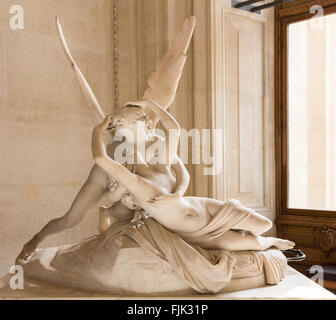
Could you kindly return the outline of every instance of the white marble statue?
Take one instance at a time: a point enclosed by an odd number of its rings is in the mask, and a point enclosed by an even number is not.
[[[232,290],[277,283],[285,277],[286,257],[279,251],[292,248],[295,243],[285,240],[261,235],[272,227],[271,221],[253,210],[245,207],[235,199],[225,202],[209,198],[183,196],[189,184],[189,174],[177,155],[180,125],[167,110],[173,101],[186,59],[186,55],[192,36],[196,21],[194,17],[189,17],[175,38],[168,53],[160,61],[155,72],[150,75],[148,82],[149,87],[140,100],[128,103],[111,115],[106,117],[88,84],[71,55],[67,45],[58,18],[57,26],[62,45],[74,71],[87,102],[102,123],[94,128],[92,136],[92,153],[95,165],[68,212],[63,216],[51,221],[25,245],[17,259],[17,263],[23,265],[27,275],[42,280],[87,289],[114,293],[161,294],[192,290],[196,292],[219,292],[228,287]],[[104,194],[110,200],[111,206],[107,208],[100,208],[100,234],[76,244],[57,248],[37,249],[41,241],[50,235],[62,231],[79,223],[89,209],[99,201]],[[146,150],[158,140],[165,144],[164,156],[158,164],[153,161],[157,154],[149,159]],[[134,151],[127,154],[115,155],[122,136]],[[169,137],[165,142],[154,131],[159,120]],[[136,280],[130,281],[122,269],[135,273]],[[121,262],[120,257],[125,256],[126,251],[130,255]],[[128,267],[120,268],[120,263],[126,263]],[[147,282],[156,279],[149,288]],[[238,279],[243,280],[243,285],[238,285]],[[173,129],[176,134],[168,135]],[[121,163],[126,156],[126,163]],[[143,128],[142,134],[137,130]]]

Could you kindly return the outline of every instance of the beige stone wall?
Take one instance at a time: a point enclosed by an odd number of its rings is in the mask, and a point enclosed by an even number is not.
[[[85,180],[93,163],[90,153],[90,134],[95,121],[85,104],[71,69],[66,60],[56,34],[54,16],[60,17],[69,46],[82,71],[87,78],[106,112],[113,110],[112,59],[111,55],[112,37],[112,0],[1,0],[0,5],[0,200],[0,275],[5,274],[24,243],[45,225],[50,219],[64,214]],[[77,227],[48,239],[43,245],[52,245],[73,242],[96,233],[97,227],[97,210],[93,210]],[[10,14],[10,6],[16,4],[23,5],[25,21],[24,30],[11,30],[9,26]]]

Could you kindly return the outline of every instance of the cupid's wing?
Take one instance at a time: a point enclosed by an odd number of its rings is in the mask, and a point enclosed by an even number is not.
[[[99,121],[105,120],[105,115],[91,88],[73,58],[71,54],[64,36],[63,32],[62,27],[57,16],[56,18],[56,22],[58,34],[64,51],[66,56],[70,63],[74,71],[82,92],[84,96],[86,102],[90,109],[94,111],[95,115]]]
[[[187,57],[186,55],[192,36],[196,22],[196,18],[194,16],[190,16],[185,20],[181,30],[176,35],[172,43],[171,48],[164,56],[158,64],[156,71],[150,74],[148,81],[149,88],[144,92],[144,99],[153,100],[165,109],[166,109],[173,103],[178,85]]]

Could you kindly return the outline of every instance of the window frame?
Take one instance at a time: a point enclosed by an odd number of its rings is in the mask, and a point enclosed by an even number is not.
[[[323,14],[326,15],[336,13],[336,1],[325,0],[315,1],[306,1],[298,0],[287,5],[283,5],[275,9],[275,138],[276,180],[276,208],[278,220],[282,216],[312,216],[336,218],[336,211],[309,209],[304,209],[288,208],[288,114],[288,61],[287,57],[288,53],[288,25],[292,23],[307,20],[313,17],[313,14],[309,13],[309,8],[314,5],[320,5],[323,9]]]

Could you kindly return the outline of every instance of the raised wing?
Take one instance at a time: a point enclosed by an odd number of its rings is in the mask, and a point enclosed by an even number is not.
[[[82,92],[84,96],[86,102],[88,106],[94,113],[98,120],[101,121],[105,119],[105,115],[101,107],[92,90],[87,81],[74,60],[71,54],[64,36],[63,32],[62,27],[57,16],[56,19],[56,24],[59,37],[64,51],[66,56],[70,63],[74,71]]]
[[[178,85],[187,57],[186,55],[192,36],[196,22],[196,18],[193,16],[189,16],[185,21],[180,31],[176,35],[173,41],[170,49],[164,56],[158,64],[156,71],[150,74],[148,81],[149,88],[145,91],[144,96],[145,99],[153,100],[161,106],[166,109],[173,103]]]

